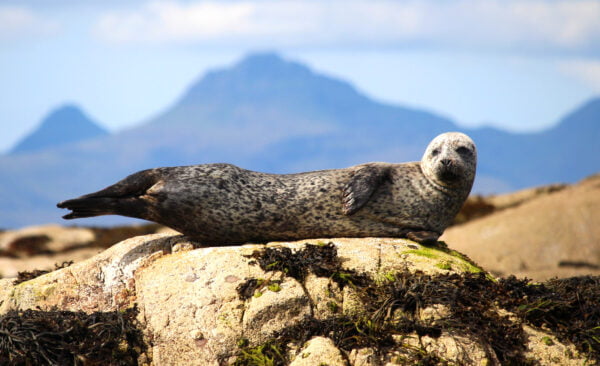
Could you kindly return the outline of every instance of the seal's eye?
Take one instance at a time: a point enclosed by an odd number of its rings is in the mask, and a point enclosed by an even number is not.
[[[466,147],[462,146],[460,148],[459,146],[456,150],[457,153],[464,156],[467,156],[471,154],[471,150]]]
[[[439,149],[435,149],[431,152],[431,156],[437,156],[439,153]]]

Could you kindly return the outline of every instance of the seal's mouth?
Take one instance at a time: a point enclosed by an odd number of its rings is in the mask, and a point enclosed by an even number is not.
[[[446,160],[439,168],[437,173],[438,177],[441,181],[450,183],[455,182],[461,179],[461,174],[460,169],[457,169],[456,165],[450,160]]]
[[[458,173],[451,169],[444,169],[440,171],[439,176],[439,177],[442,181],[451,182],[459,180],[460,176]]]

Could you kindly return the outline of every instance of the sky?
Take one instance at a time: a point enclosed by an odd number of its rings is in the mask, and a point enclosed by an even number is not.
[[[600,0],[432,0],[412,1],[346,0],[150,1],[34,0],[0,0],[0,152],[5,152],[36,127],[51,110],[67,103],[77,103],[92,118],[111,131],[119,131],[144,122],[168,107],[208,70],[230,66],[251,52],[276,51],[287,59],[301,61],[316,71],[347,80],[363,93],[379,101],[428,110],[450,118],[464,127],[492,126],[515,132],[538,131],[550,127],[566,114],[600,93]]]

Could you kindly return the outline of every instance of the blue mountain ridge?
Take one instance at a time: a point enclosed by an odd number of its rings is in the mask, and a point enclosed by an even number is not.
[[[310,170],[340,168],[370,161],[398,162],[419,160],[428,142],[439,133],[454,130],[467,132],[479,146],[479,161],[475,192],[503,192],[530,186],[559,182],[574,182],[600,170],[600,144],[595,143],[600,137],[600,99],[594,99],[561,120],[553,128],[539,133],[515,134],[490,128],[472,129],[460,128],[448,118],[426,111],[380,103],[366,97],[346,82],[316,73],[300,63],[284,60],[275,53],[249,55],[233,67],[209,72],[190,87],[174,105],[155,117],[129,130],[25,153],[0,157],[0,191],[8,193],[0,197],[0,227],[12,227],[50,222],[60,222],[61,211],[54,207],[56,202],[100,189],[138,170],[155,167],[220,162],[232,163],[248,169],[277,173],[290,173]],[[122,218],[99,218],[79,222],[87,225],[123,222]]]

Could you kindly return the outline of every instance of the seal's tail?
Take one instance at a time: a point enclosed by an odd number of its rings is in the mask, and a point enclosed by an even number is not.
[[[157,175],[155,170],[146,170],[131,175],[113,185],[99,191],[76,198],[63,201],[58,203],[56,207],[72,210],[69,214],[63,216],[63,219],[72,219],[114,214],[139,218],[146,218],[146,214],[144,201],[139,197],[145,194],[148,189],[157,182]]]

